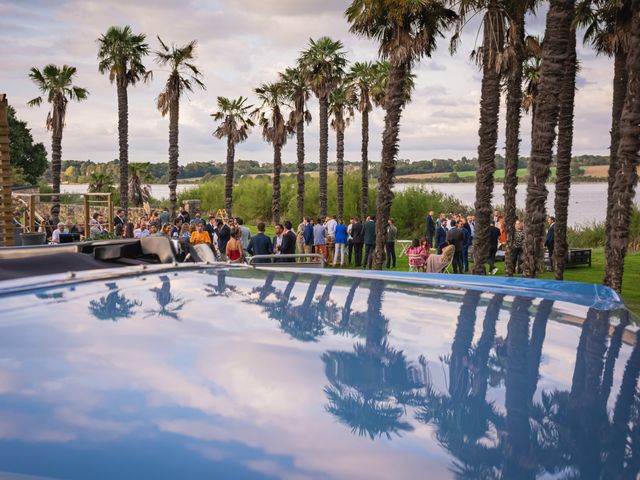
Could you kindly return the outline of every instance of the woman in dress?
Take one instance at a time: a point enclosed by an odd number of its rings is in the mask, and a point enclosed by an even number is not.
[[[231,232],[231,236],[229,241],[226,246],[226,255],[230,263],[242,263],[244,259],[244,254],[241,241],[240,242],[241,231],[238,227],[234,227]]]
[[[411,247],[407,249],[406,253],[409,259],[409,265],[411,270],[424,271],[424,267],[426,259],[428,255],[420,244],[420,242],[418,239],[414,239]]]
[[[204,230],[204,224],[201,222],[197,222],[195,225],[195,231],[191,233],[190,238],[190,242],[192,245],[205,244],[211,245],[211,239],[208,232]]]
[[[438,255],[439,254],[430,255],[426,263],[426,272],[433,273],[440,273],[445,266],[451,261],[455,252],[455,247],[449,243],[447,243],[447,246],[443,247],[442,254]]]

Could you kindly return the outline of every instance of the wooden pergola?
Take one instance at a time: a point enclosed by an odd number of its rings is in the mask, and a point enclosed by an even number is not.
[[[10,159],[9,132],[8,117],[8,103],[6,94],[0,94],[0,228],[1,246],[11,246],[15,244],[14,236],[13,213],[11,193],[12,191],[12,181]]]
[[[91,207],[107,207],[106,231],[112,231],[114,215],[113,193],[83,193],[83,215],[85,236],[88,235],[91,216]],[[24,200],[28,206],[22,223],[23,223],[26,232],[35,232],[36,210],[36,203],[40,197],[51,198],[55,196],[60,196],[65,194],[47,193],[38,193],[36,194],[16,194],[15,196]]]

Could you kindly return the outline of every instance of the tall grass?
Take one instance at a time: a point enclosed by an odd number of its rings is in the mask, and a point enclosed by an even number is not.
[[[428,211],[466,213],[468,208],[451,196],[432,190],[416,187],[396,193],[393,204],[391,214],[395,220],[400,236],[411,238],[424,235],[426,228],[425,219]],[[272,183],[269,176],[262,175],[253,177],[245,176],[234,186],[233,199],[233,214],[242,217],[247,222],[254,223],[260,221],[271,222]],[[216,178],[179,194],[179,200],[200,199],[202,211],[215,212],[224,205],[224,178]],[[351,173],[344,176],[344,201],[345,219],[358,215],[361,186],[360,173]],[[297,185],[295,176],[283,176],[281,188],[282,194],[281,205],[283,206],[282,219],[289,219],[295,224],[301,220],[297,218]],[[305,214],[315,218],[319,215],[319,179],[307,175],[305,186]],[[337,208],[337,193],[336,176],[330,176],[328,186],[329,212],[335,212]],[[369,190],[369,213],[375,214],[377,193],[374,183]]]
[[[594,222],[586,225],[580,225],[576,227],[570,227],[567,232],[568,243],[570,247],[585,248],[589,248],[604,247],[606,238],[606,224],[603,222]],[[629,250],[634,251],[640,250],[640,209],[636,206],[633,210],[630,225],[629,246]]]

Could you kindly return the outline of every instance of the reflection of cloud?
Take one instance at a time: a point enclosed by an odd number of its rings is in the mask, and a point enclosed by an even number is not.
[[[74,439],[75,435],[62,428],[56,429],[48,427],[46,423],[48,419],[35,417],[31,415],[22,414],[17,412],[4,411],[0,413],[0,439],[7,440],[20,440],[30,442],[55,443],[63,443],[68,442]]]

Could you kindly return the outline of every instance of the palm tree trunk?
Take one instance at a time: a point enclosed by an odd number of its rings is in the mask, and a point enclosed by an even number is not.
[[[368,214],[369,203],[368,198],[368,154],[369,132],[369,113],[367,109],[362,112],[362,134],[361,157],[361,194],[360,217],[363,220]]]
[[[628,81],[624,104],[619,126],[620,136],[617,154],[618,169],[613,187],[612,199],[613,203],[610,218],[609,252],[605,257],[605,271],[604,284],[621,292],[624,267],[624,260],[628,245],[631,214],[637,179],[638,152],[640,148],[640,6],[634,5],[627,62],[627,69]]]
[[[543,249],[541,240],[545,234],[546,207],[547,191],[545,184],[549,176],[553,145],[555,138],[555,128],[558,122],[560,89],[567,57],[571,25],[574,14],[575,0],[551,0],[547,16],[541,66],[541,75],[532,132],[532,149],[529,165],[529,174],[527,190],[524,253],[523,269],[526,277],[535,278],[542,270]]]
[[[527,397],[530,405],[538,385],[539,373],[543,347],[546,334],[546,327],[553,308],[554,301],[545,299],[541,301],[538,306],[531,330],[531,337],[529,342],[528,365]]]
[[[298,219],[302,221],[304,214],[304,202],[305,180],[305,174],[304,161],[305,157],[304,134],[304,120],[302,117],[297,123],[296,129],[297,143],[297,201]]]
[[[610,218],[613,206],[613,189],[618,168],[617,154],[620,138],[619,126],[627,88],[628,78],[626,66],[627,58],[627,52],[620,47],[615,51],[614,62],[613,97],[612,104],[612,119],[611,134],[610,159],[608,175],[607,213],[606,218]],[[606,228],[607,236],[605,246],[605,254],[609,254],[610,230]]]
[[[320,140],[319,163],[319,191],[320,217],[324,219],[327,215],[328,209],[327,175],[328,161],[328,99],[326,96],[319,99]]]
[[[468,384],[469,376],[467,373],[469,362],[469,356],[474,334],[477,310],[481,299],[481,294],[479,291],[467,290],[462,299],[451,349],[451,353],[449,367],[449,395],[454,399],[458,399],[468,391]]]
[[[488,363],[491,350],[495,342],[496,330],[496,325],[503,303],[504,295],[496,294],[490,301],[487,307],[482,327],[482,333],[480,338],[477,342],[473,358],[473,367],[477,373],[473,375],[471,395],[475,398],[485,402],[488,386],[488,378],[490,370]]]
[[[52,150],[51,157],[52,163],[51,167],[52,171],[52,190],[55,195],[52,197],[51,216],[52,220],[55,225],[59,222],[60,208],[60,198],[58,194],[60,193],[61,174],[61,159],[62,153],[61,149],[62,135],[62,125],[54,129],[52,136]],[[88,229],[87,225],[84,229]],[[55,118],[57,114],[54,113]]]
[[[525,23],[524,8],[518,8],[517,15],[514,19],[516,31],[515,35],[516,49],[515,67],[507,82],[506,141],[504,190],[505,226],[508,247],[506,252],[505,267],[507,276],[512,276],[514,272],[512,262],[513,242],[515,234],[515,223],[517,214],[516,205],[516,199],[518,179],[517,175],[519,156],[521,111],[522,107],[522,85],[524,54],[524,29]]]
[[[229,219],[232,215],[233,192],[234,172],[235,144],[230,135],[227,138],[227,156],[225,174],[225,209]]]
[[[488,259],[490,246],[489,233],[494,182],[495,162],[495,155],[497,143],[500,100],[500,74],[496,66],[498,51],[502,46],[504,34],[500,14],[496,9],[492,9],[487,14],[484,20],[484,30],[483,47],[484,51],[481,95],[478,158],[478,169],[476,175],[476,195],[475,204],[476,226],[473,247],[473,274],[480,275],[486,274],[485,265]]]
[[[337,211],[338,217],[342,217],[344,213],[344,130],[338,129],[336,132],[336,143],[337,161],[336,165],[337,171]]]
[[[281,205],[281,176],[282,162],[281,155],[282,145],[276,142],[273,146],[274,150],[273,173],[272,211],[273,222],[276,224],[280,223]]]
[[[169,188],[169,211],[172,220],[176,218],[177,202],[177,195],[176,193],[177,185],[179,147],[179,99],[175,98],[171,100],[169,115],[169,180],[168,184]]]
[[[562,280],[564,272],[568,247],[567,242],[567,232],[568,210],[571,182],[571,166],[573,131],[576,69],[576,31],[572,27],[569,42],[569,49],[566,67],[560,94],[560,108],[558,122],[557,162],[555,198],[554,206],[556,223],[555,224],[555,241],[553,262],[556,280]]]
[[[389,79],[382,147],[382,159],[379,176],[376,216],[376,246],[374,256],[374,268],[382,269],[385,258],[386,228],[391,209],[393,198],[392,190],[398,150],[400,120],[404,101],[403,97],[409,64],[392,64]]]
[[[121,207],[124,212],[124,221],[127,222],[128,218],[128,200],[129,196],[128,191],[128,96],[126,80],[118,77],[117,84],[118,116],[119,157],[120,175],[120,187]]]

